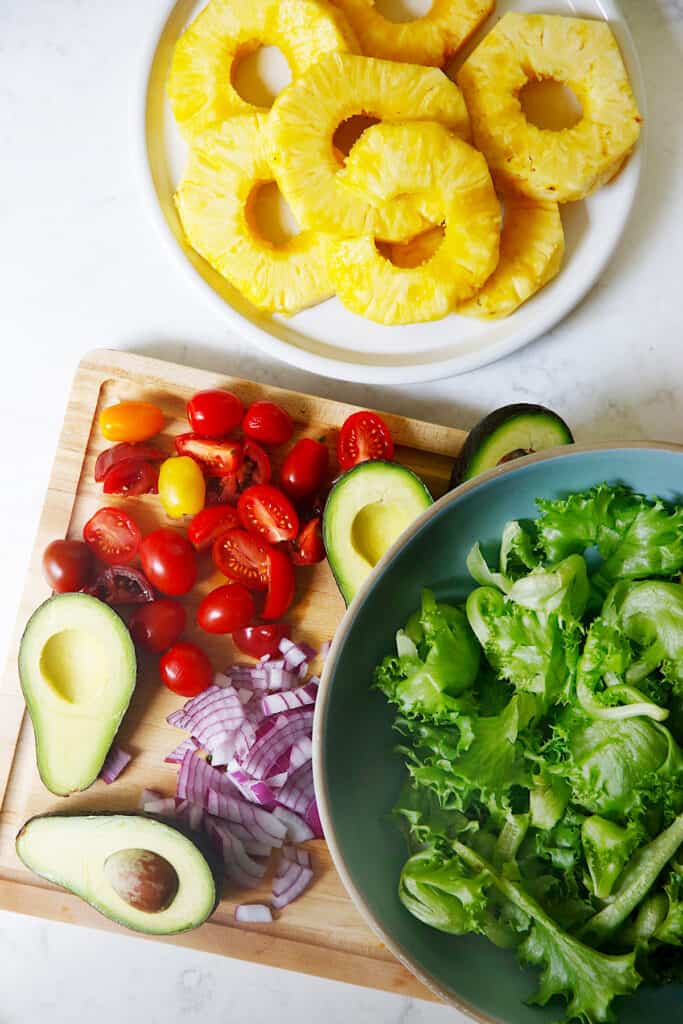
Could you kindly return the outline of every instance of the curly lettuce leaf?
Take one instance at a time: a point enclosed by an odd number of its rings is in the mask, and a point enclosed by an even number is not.
[[[683,867],[674,866],[671,871],[665,887],[666,901],[666,915],[663,920],[654,931],[654,938],[658,941],[665,944],[679,947],[683,947]]]
[[[596,814],[584,819],[581,830],[581,840],[583,852],[592,883],[594,895],[600,899],[608,899],[614,886],[634,851],[644,838],[642,829],[633,823],[624,828]]]
[[[683,588],[680,584],[655,580],[642,582],[617,584],[607,596],[603,610],[603,617],[605,622],[620,630],[636,648],[638,654],[626,671],[626,682],[637,684],[660,666],[669,680],[675,683],[683,683]]]
[[[458,935],[484,931],[488,899],[487,894],[491,881],[487,871],[474,872],[455,856],[445,861],[434,849],[428,848],[412,856],[406,863],[401,874],[399,884],[399,897],[404,906],[419,920],[441,931]]]

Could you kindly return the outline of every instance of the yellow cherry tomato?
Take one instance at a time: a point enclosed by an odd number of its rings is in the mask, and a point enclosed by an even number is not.
[[[164,415],[158,407],[150,403],[139,401],[125,401],[104,409],[100,415],[99,422],[103,435],[109,440],[117,442],[138,442],[146,440],[160,432],[164,424]]]
[[[171,518],[178,518],[195,515],[204,508],[206,487],[203,474],[198,464],[189,456],[169,457],[162,463],[159,475],[158,486],[159,496],[164,509]]]

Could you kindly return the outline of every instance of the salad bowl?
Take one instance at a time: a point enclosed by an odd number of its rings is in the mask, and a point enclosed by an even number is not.
[[[683,500],[683,446],[638,442],[589,447],[573,446],[525,458],[482,475],[450,492],[422,515],[381,560],[352,603],[336,635],[323,675],[314,735],[315,782],[322,822],[335,865],[353,901],[383,943],[434,993],[478,1021],[501,1024],[550,1024],[563,1018],[565,1007],[555,999],[544,1007],[528,1004],[540,981],[537,967],[521,970],[514,952],[497,948],[482,936],[445,934],[420,922],[403,907],[398,895],[399,878],[408,853],[405,839],[391,814],[406,776],[392,725],[396,712],[372,685],[374,668],[394,649],[395,636],[419,606],[423,588],[429,588],[439,601],[462,602],[475,586],[466,567],[467,554],[478,541],[486,553],[499,539],[507,521],[538,517],[537,499],[560,499],[601,484],[624,485],[637,492],[679,505]],[[683,986],[675,984],[659,987],[641,986],[633,996],[617,999],[613,1007],[620,1024],[681,1019]]]

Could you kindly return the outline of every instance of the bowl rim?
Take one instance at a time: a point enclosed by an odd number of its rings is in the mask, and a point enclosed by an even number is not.
[[[416,963],[411,954],[380,925],[346,865],[336,834],[329,805],[328,781],[323,753],[331,690],[331,678],[341,650],[367,596],[399,551],[433,518],[450,505],[458,502],[462,496],[493,480],[511,475],[526,467],[537,463],[555,461],[596,452],[645,450],[662,451],[683,455],[683,445],[674,442],[612,441],[592,444],[574,444],[533,454],[480,474],[445,494],[419,516],[404,532],[379,561],[352,600],[336,632],[322,671],[313,730],[313,770],[318,809],[327,845],[334,865],[350,898],[368,926],[399,962],[441,1000],[481,1024],[506,1024],[499,1018],[484,1014],[461,997],[446,989],[426,970]]]

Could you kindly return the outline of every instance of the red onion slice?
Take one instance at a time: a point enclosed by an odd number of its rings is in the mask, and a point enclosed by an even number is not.
[[[251,802],[270,809],[274,808],[276,801],[275,795],[266,782],[252,778],[240,768],[229,768],[227,773],[229,778],[244,797]]]
[[[274,908],[281,909],[288,905],[301,895],[309,886],[313,878],[313,870],[297,863],[283,859],[280,863],[273,884],[273,893],[272,904]]]
[[[305,820],[295,813],[280,805],[278,805],[273,812],[274,817],[284,824],[286,828],[286,837],[294,843],[303,843],[315,838],[314,834],[312,830]]]
[[[312,739],[308,736],[304,736],[292,745],[289,756],[288,773],[292,773],[308,761],[312,760],[313,750]]]
[[[261,698],[260,704],[264,717],[285,712],[301,707],[315,703],[318,689],[317,685],[310,683],[295,689],[277,693],[269,694]]]
[[[270,845],[280,847],[287,833],[287,826],[275,815],[255,805],[210,789],[207,795],[207,809],[210,814],[232,823],[243,825],[248,831],[253,839]]]
[[[100,772],[99,777],[108,785],[113,784],[132,759],[131,755],[124,751],[115,744],[112,744]]]
[[[144,810],[145,804],[154,801],[164,799],[164,794],[159,790],[148,788],[142,790],[139,803],[140,808]]]
[[[176,816],[176,801],[174,797],[162,798],[146,801],[143,806],[144,813],[162,816],[174,819]]]
[[[309,807],[315,796],[313,777],[312,761],[308,760],[291,774],[287,782],[278,793],[278,802],[299,815],[305,817]]]
[[[259,729],[256,740],[249,750],[248,755],[242,759],[242,766],[246,772],[256,778],[264,779],[273,773],[272,769],[280,756],[300,738],[311,733],[313,722],[313,708],[300,708],[277,717],[266,719]]]
[[[271,923],[273,919],[271,911],[268,906],[261,904],[242,904],[235,907],[235,921],[239,923],[259,924],[266,923]]]
[[[194,737],[189,737],[183,741],[163,759],[166,763],[177,764],[181,764],[186,753],[194,751],[199,748],[199,744]]]
[[[281,856],[283,860],[289,861],[297,863],[303,867],[311,867],[311,859],[308,851],[291,845],[283,845],[281,852]]]

